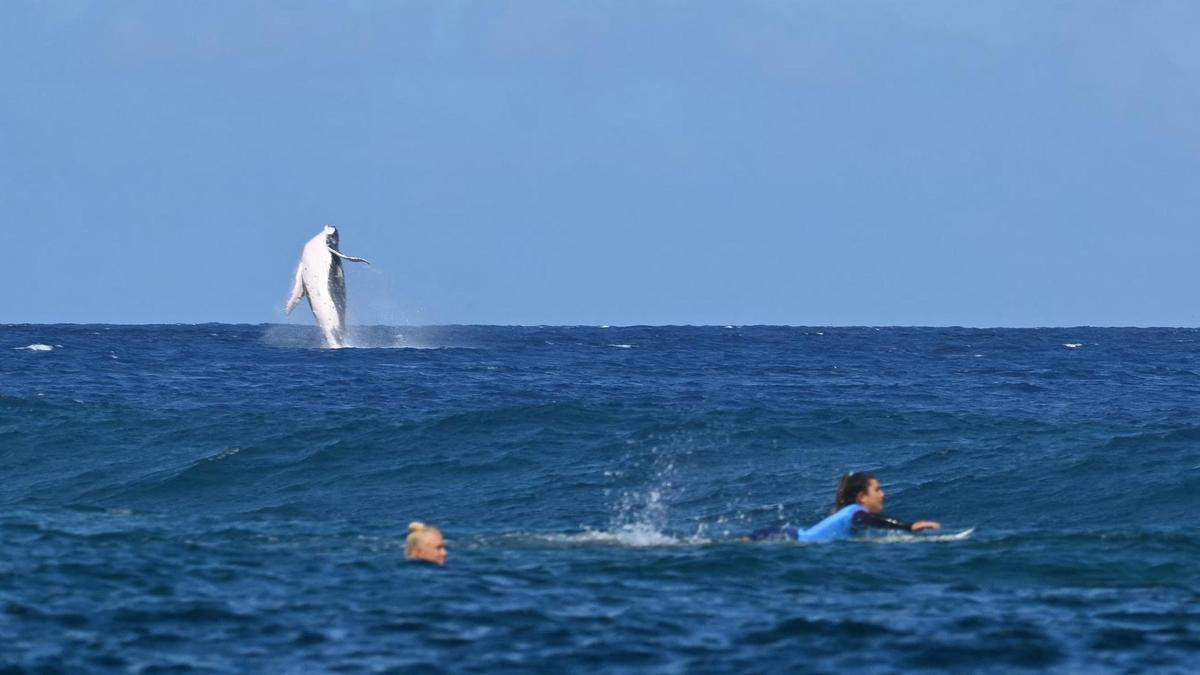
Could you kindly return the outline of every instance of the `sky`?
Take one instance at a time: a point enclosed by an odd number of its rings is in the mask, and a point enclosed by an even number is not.
[[[327,223],[339,227],[343,252],[372,260],[346,269],[351,323],[378,324],[1105,326],[1199,326],[1200,200],[1200,2],[783,1],[600,0],[589,2],[343,0],[323,2],[8,0],[0,4],[0,289],[0,323],[313,323],[305,304],[289,318],[283,312],[301,247]]]

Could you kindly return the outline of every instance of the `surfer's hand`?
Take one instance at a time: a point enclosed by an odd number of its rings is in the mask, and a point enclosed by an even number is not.
[[[918,521],[912,524],[911,529],[914,532],[929,529],[937,530],[941,528],[940,523],[933,521]]]

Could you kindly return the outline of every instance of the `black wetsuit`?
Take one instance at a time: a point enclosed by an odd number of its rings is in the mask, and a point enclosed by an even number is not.
[[[852,518],[851,523],[852,531],[857,533],[863,529],[870,528],[912,531],[912,523],[908,523],[881,513],[874,513],[864,510],[855,513]]]

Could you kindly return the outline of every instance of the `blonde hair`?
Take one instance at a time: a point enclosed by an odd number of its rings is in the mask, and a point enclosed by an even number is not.
[[[413,521],[408,526],[408,534],[406,539],[405,554],[405,558],[412,558],[420,544],[427,535],[432,533],[441,535],[440,531],[436,528],[428,526],[421,522],[417,521]]]

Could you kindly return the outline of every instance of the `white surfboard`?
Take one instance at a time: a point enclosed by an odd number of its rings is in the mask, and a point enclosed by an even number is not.
[[[893,543],[914,543],[960,541],[968,539],[977,528],[972,527],[955,533],[935,534],[905,533],[890,532],[883,536],[863,537],[856,540],[872,543],[888,544]]]

